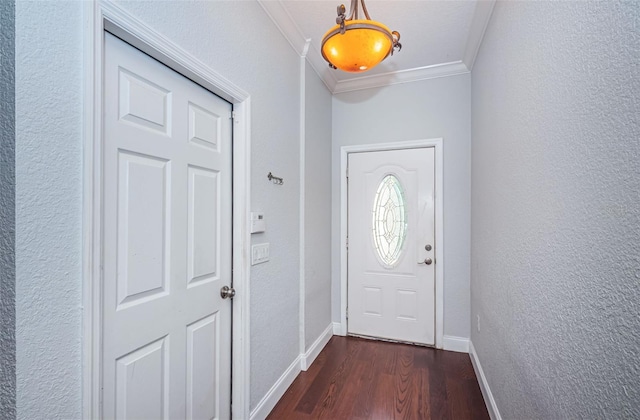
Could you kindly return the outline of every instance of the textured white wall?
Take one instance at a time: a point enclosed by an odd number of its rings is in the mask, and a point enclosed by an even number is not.
[[[82,91],[82,2],[17,2],[16,119],[17,129],[17,283],[18,409],[20,418],[79,418],[81,414],[81,357]],[[252,1],[141,2],[133,1],[119,4],[249,93],[252,98],[252,207],[266,213],[268,231],[252,239],[256,242],[271,242],[270,262],[253,267],[251,274],[251,408],[257,403],[298,355],[299,337],[299,58],[258,4]],[[269,171],[286,179],[283,186],[274,186],[265,178]]]
[[[0,385],[0,419],[15,419],[16,380],[15,375],[15,80],[14,76],[15,48],[15,1],[0,1]]]
[[[306,62],[305,117],[305,241],[305,347],[307,350],[331,322],[331,152],[332,96],[313,69]]]
[[[82,138],[82,25],[80,4],[72,2],[31,2],[17,1],[16,6],[16,347],[17,403],[18,417],[27,419],[62,418],[68,419],[79,418],[81,410],[81,306]]]
[[[332,194],[332,251],[333,321],[340,321],[340,151],[341,146],[436,138],[444,138],[444,233],[445,239],[444,260],[444,335],[469,337],[469,301],[470,157],[470,74],[455,76],[338,94],[333,97]]]
[[[640,66],[640,9],[637,2],[498,2],[472,73],[472,258],[471,297],[472,340],[503,418],[640,418]],[[482,319],[480,334],[475,327],[478,313]]]

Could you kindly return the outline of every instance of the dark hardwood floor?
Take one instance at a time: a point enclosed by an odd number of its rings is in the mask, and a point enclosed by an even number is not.
[[[489,419],[488,413],[468,354],[450,352],[428,348],[348,337],[334,336],[307,371],[299,375],[270,414],[268,420],[293,419],[445,419]]]

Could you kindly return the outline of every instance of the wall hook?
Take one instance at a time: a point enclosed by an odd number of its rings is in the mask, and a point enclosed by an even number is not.
[[[283,178],[274,176],[270,171],[266,177],[276,185],[283,185],[284,181],[283,182]]]

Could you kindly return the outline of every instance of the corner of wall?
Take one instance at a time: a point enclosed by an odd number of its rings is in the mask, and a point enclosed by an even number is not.
[[[283,373],[251,412],[250,416],[250,420],[261,420],[266,418],[274,408],[297,377],[301,371],[306,371],[317,357],[330,340],[333,335],[333,326],[331,323],[309,348],[306,352],[300,354]]]
[[[468,338],[445,335],[443,337],[443,349],[449,351],[459,352],[464,353],[469,353],[469,345],[470,341]]]
[[[501,420],[502,418],[499,411],[492,392],[489,386],[489,384],[483,370],[477,353],[471,341],[469,341],[469,353],[471,360],[487,409],[492,420]]]
[[[0,110],[0,187],[0,248],[2,252],[0,256],[0,384],[0,412],[3,418],[11,419],[16,417],[16,388],[15,285],[15,1],[0,1]]]
[[[301,356],[299,355],[289,366],[281,376],[268,391],[262,399],[257,404],[250,414],[250,420],[261,420],[265,419],[273,409],[300,372],[301,370]]]
[[[304,354],[301,354],[301,369],[304,371],[309,370],[308,369],[315,360],[322,350],[330,340],[334,334],[333,333],[333,324],[331,323],[318,337]]]

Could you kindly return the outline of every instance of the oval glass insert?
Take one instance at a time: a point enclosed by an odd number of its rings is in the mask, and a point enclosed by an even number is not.
[[[383,178],[378,187],[374,198],[373,209],[372,235],[375,249],[379,259],[385,268],[391,268],[398,262],[401,254],[406,237],[407,229],[406,207],[404,191],[397,177],[393,175],[388,175]]]

